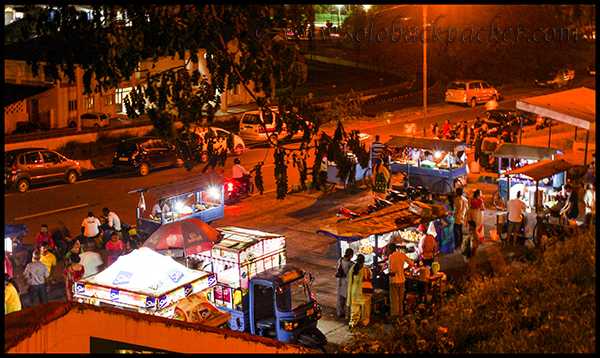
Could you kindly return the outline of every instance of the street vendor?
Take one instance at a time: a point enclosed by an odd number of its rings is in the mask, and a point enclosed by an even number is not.
[[[151,215],[155,218],[160,218],[162,213],[168,213],[170,210],[169,206],[166,203],[164,199],[160,199],[157,204],[154,205]]]
[[[450,151],[445,156],[442,160],[437,166],[438,168],[441,167],[447,167],[449,162],[452,167],[461,166],[463,165],[463,163],[459,157],[454,152]]]

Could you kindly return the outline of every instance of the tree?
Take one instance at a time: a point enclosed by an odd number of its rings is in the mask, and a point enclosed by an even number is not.
[[[320,120],[306,98],[295,96],[296,87],[305,81],[307,73],[306,65],[300,60],[297,45],[291,41],[272,41],[269,29],[299,24],[314,24],[314,10],[311,5],[243,5],[143,5],[92,5],[89,14],[72,5],[47,6],[43,7],[31,6],[19,28],[21,32],[20,41],[33,41],[37,43],[36,51],[29,55],[28,61],[35,73],[44,65],[46,74],[58,79],[62,77],[75,82],[75,67],[82,70],[85,93],[100,92],[117,87],[120,82],[131,79],[141,62],[150,60],[153,65],[165,57],[180,61],[180,65],[161,71],[149,71],[143,81],[135,87],[125,101],[128,116],[133,118],[146,113],[157,131],[162,137],[176,139],[179,147],[193,158],[198,158],[198,145],[192,145],[191,126],[211,124],[220,103],[220,93],[241,84],[252,94],[259,108],[264,109],[277,102],[280,109],[276,119],[277,128],[287,127],[290,137],[300,129],[304,130],[303,143],[299,151],[301,160],[306,160],[312,135],[318,132]],[[284,141],[278,141],[275,153],[277,199],[283,199],[287,190],[287,161],[292,150],[286,147]],[[205,49],[210,78],[203,78],[198,69],[200,49]],[[174,130],[176,121],[181,121],[183,128],[180,134]],[[197,161],[189,161],[185,164],[188,171],[197,165]],[[305,121],[310,121],[313,125],[309,127]]]

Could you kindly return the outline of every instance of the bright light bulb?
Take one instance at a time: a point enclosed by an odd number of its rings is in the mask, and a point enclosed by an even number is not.
[[[438,151],[437,151],[435,152],[434,153],[434,157],[437,158],[441,158],[442,153]]]
[[[183,209],[184,205],[182,202],[177,202],[174,207],[177,212],[179,212]]]

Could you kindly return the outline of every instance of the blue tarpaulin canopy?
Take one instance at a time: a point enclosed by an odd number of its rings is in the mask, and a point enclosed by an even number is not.
[[[28,232],[28,230],[25,226],[25,224],[20,224],[16,225],[5,225],[5,239],[10,238],[11,239],[20,235]]]

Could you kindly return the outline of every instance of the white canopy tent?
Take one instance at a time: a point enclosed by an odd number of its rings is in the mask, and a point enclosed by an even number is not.
[[[554,93],[546,95],[517,100],[516,105],[517,109],[523,111],[537,114],[582,128],[587,130],[585,157],[587,162],[587,153],[591,123],[595,122],[596,115],[595,110],[595,90],[583,87]]]

